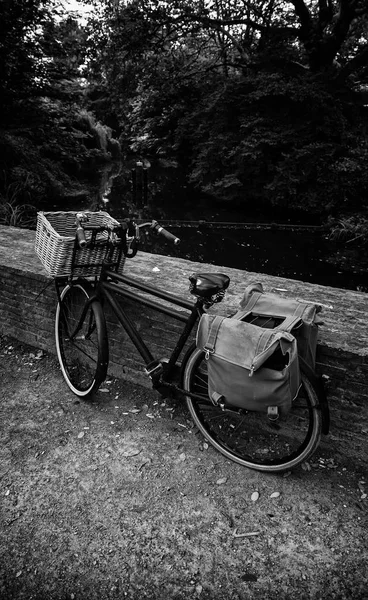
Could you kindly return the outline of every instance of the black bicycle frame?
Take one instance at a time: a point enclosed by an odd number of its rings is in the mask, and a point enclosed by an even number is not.
[[[95,299],[106,300],[120,323],[127,333],[129,337],[144,361],[146,366],[146,372],[153,380],[162,373],[162,365],[151,353],[132,321],[114,297],[115,294],[140,303],[161,313],[169,316],[185,324],[183,330],[165,367],[165,378],[170,379],[171,374],[197,320],[204,312],[204,301],[198,297],[194,304],[180,297],[170,294],[164,290],[115,272],[103,269],[101,276],[96,285],[95,293],[90,299],[88,304]],[[174,308],[163,305],[152,299],[137,295],[132,291],[118,285],[119,283],[143,291],[151,296],[165,300],[172,304],[179,306],[189,311],[189,315],[185,315]]]

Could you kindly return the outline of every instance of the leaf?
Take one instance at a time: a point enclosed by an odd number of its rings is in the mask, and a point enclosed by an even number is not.
[[[259,499],[259,493],[256,491],[252,493],[251,498],[252,501],[255,502]]]
[[[227,482],[227,477],[223,477],[223,478],[218,479],[216,482],[217,485],[221,485]]]
[[[236,528],[233,533],[234,537],[237,538],[251,537],[255,536],[260,535],[260,532],[258,531],[248,532],[242,533],[238,533]]]
[[[258,578],[254,573],[253,573],[248,572],[243,575],[242,575],[241,579],[242,581],[251,582],[256,582]]]
[[[127,458],[139,455],[141,452],[141,450],[137,449],[132,449],[132,450],[124,452],[123,455],[123,457]]]
[[[280,496],[280,492],[273,492],[270,496],[270,498],[278,498]]]

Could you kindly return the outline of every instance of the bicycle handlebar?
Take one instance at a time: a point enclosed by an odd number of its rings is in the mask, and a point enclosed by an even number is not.
[[[157,221],[152,221],[152,225],[151,226],[154,231],[156,231],[157,234],[162,236],[169,241],[175,243],[173,244],[177,245],[180,243],[180,239],[172,234],[172,233],[165,229],[161,226],[159,224]]]
[[[97,232],[108,231],[115,231],[121,229],[129,231],[132,228],[138,227],[138,229],[149,228],[166,239],[168,241],[176,245],[180,244],[180,239],[167,230],[160,226],[158,222],[154,220],[150,222],[143,223],[136,226],[132,220],[126,220],[119,223],[116,227],[112,226],[107,227],[98,225],[91,225],[83,222],[86,218],[84,213],[76,213],[76,239],[80,248],[85,248],[87,245],[87,241],[85,235],[85,231],[93,231]]]

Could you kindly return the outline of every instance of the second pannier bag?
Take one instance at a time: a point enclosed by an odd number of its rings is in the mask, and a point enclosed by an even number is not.
[[[319,305],[295,299],[285,298],[273,293],[265,293],[261,283],[257,283],[247,286],[240,304],[241,309],[232,317],[235,319],[245,320],[259,325],[263,327],[267,327],[279,329],[285,329],[285,319],[292,317],[299,317],[299,324],[293,329],[292,334],[296,337],[298,348],[298,353],[314,371],[315,365],[318,330],[318,325],[323,323],[318,314],[323,309]]]
[[[208,392],[213,403],[243,408],[248,410],[264,412],[274,416],[287,413],[293,400],[297,396],[300,385],[300,378],[296,340],[290,332],[266,329],[232,318],[204,314],[201,318],[197,334],[197,347],[203,350],[207,359],[208,371]],[[288,320],[290,329],[301,320],[293,318]]]

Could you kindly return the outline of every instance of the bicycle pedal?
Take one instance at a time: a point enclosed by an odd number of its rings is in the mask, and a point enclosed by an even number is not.
[[[150,377],[156,376],[160,375],[163,371],[163,361],[159,361],[155,360],[148,364],[145,369],[145,373]]]

